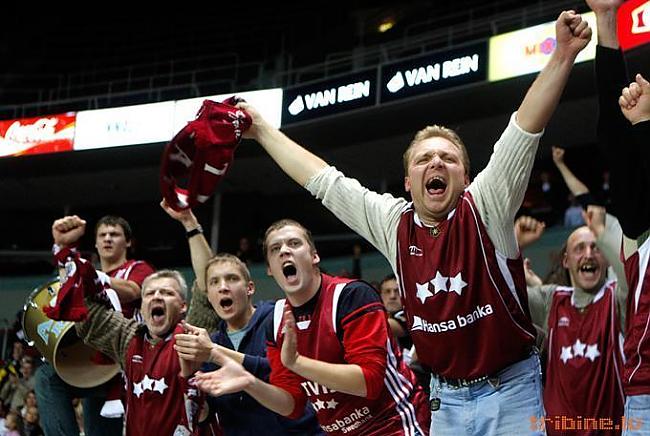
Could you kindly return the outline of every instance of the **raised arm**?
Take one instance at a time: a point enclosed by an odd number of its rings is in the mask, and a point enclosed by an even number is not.
[[[247,112],[251,117],[253,122],[248,131],[244,133],[244,137],[254,139],[260,144],[281,168],[282,170],[301,186],[305,186],[308,180],[322,169],[327,166],[326,162],[289,138],[266,121],[254,107],[245,102],[241,102],[237,106]]]
[[[356,364],[338,364],[315,360],[299,354],[297,348],[297,340],[295,320],[290,308],[284,312],[284,338],[281,353],[282,364],[291,371],[305,378],[316,382],[331,389],[353,395],[365,397],[369,394],[362,368]]]
[[[569,169],[564,160],[565,151],[563,148],[552,146],[552,156],[554,164],[560,172],[567,186],[574,197],[589,193],[589,190],[585,184],[577,178],[573,172]]]
[[[198,287],[201,292],[206,292],[205,276],[206,272],[206,265],[213,254],[209,245],[203,234],[202,229],[197,219],[191,210],[176,211],[169,206],[164,198],[160,204],[161,208],[171,217],[182,224],[183,227],[188,235],[188,242],[190,250],[192,264]]]
[[[517,121],[520,127],[526,131],[534,133],[544,129],[556,108],[566,84],[575,59],[580,51],[586,47],[591,37],[591,30],[586,21],[582,20],[581,16],[573,11],[563,11],[556,22],[556,48],[548,62],[527,93],[517,112]]]

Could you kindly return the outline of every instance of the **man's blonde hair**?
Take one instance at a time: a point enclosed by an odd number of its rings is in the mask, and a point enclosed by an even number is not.
[[[206,266],[205,271],[205,275],[206,287],[208,282],[207,272],[212,265],[219,263],[230,263],[236,266],[240,271],[244,279],[247,283],[252,281],[250,272],[246,264],[237,257],[229,253],[218,253],[209,260]]]
[[[446,139],[455,145],[460,152],[463,165],[465,170],[465,174],[469,177],[470,167],[470,163],[468,154],[465,145],[458,134],[452,129],[438,125],[432,125],[424,128],[417,132],[409,145],[403,155],[404,174],[408,174],[408,168],[411,156],[411,152],[413,147],[420,142],[430,138],[439,137]]]

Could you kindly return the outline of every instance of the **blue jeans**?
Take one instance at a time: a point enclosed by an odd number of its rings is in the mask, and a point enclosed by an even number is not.
[[[624,413],[624,426],[622,435],[625,436],[629,435],[632,436],[650,435],[650,395],[633,395],[626,398]]]
[[[100,414],[106,395],[106,389],[104,384],[94,388],[76,388],[64,382],[56,373],[52,365],[46,362],[41,365],[36,371],[35,378],[35,390],[40,416],[40,423],[46,436],[76,436],[80,434],[72,404],[72,398],[82,398],[84,425],[84,432],[86,436],[122,436],[122,419],[104,418]]]
[[[535,354],[528,358],[512,365],[498,373],[498,380],[484,381],[468,387],[455,388],[440,381],[438,377],[432,376],[430,398],[440,398],[440,409],[432,412],[430,435],[460,436],[465,435],[544,435],[545,433],[541,425],[544,414],[541,380],[541,369],[539,357]]]

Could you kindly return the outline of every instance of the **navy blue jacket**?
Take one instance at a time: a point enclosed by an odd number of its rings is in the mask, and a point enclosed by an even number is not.
[[[209,397],[208,402],[211,410],[217,412],[221,426],[226,436],[263,435],[324,435],[319,426],[311,404],[307,404],[304,415],[296,420],[290,420],[275,413],[261,405],[249,395],[243,392],[215,397]],[[273,322],[274,301],[262,301],[255,305],[256,309],[248,324],[246,332],[240,344],[238,351],[246,355],[243,364],[245,369],[260,379],[268,382],[270,374],[270,366],[266,356],[266,322]],[[230,349],[235,349],[227,334],[227,327],[225,321],[220,321],[217,330],[211,337],[213,342]],[[214,364],[205,364],[202,371],[211,371],[217,368]]]

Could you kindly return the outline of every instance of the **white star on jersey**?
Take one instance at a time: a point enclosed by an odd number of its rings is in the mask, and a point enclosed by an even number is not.
[[[460,271],[456,276],[452,277],[450,277],[450,283],[449,292],[455,292],[459,295],[461,295],[462,289],[467,286],[467,283],[463,281]]]
[[[587,350],[585,354],[585,358],[589,358],[592,362],[601,354],[598,350],[597,344],[587,345]]]
[[[434,293],[436,294],[439,292],[443,291],[448,292],[447,285],[447,283],[448,277],[442,276],[438,270],[435,277],[431,282],[434,286]]]
[[[562,350],[560,358],[565,364],[569,359],[573,358],[573,356],[571,352],[571,346],[566,346],[568,347],[562,346]]]
[[[573,351],[574,357],[580,356],[584,356],[584,352],[585,350],[586,344],[582,343],[579,338],[578,338],[573,346]]]
[[[164,378],[159,379],[161,380],[154,380],[154,383],[153,390],[158,392],[161,394],[163,394],[165,390],[168,386],[166,383]]]
[[[338,402],[334,399],[331,400],[326,402],[328,410],[329,409],[336,409],[336,407],[338,404]]]
[[[141,382],[133,382],[133,394],[139,398],[145,391],[155,391],[161,393],[162,395],[168,386],[165,381],[164,377],[160,378],[161,379],[150,378],[146,374]]]
[[[416,295],[418,299],[420,299],[423,304],[428,297],[433,296],[433,295],[429,290],[429,284],[428,282],[424,284],[422,284],[416,283],[417,291]]]
[[[320,399],[312,403],[314,410],[319,411],[317,410],[325,409],[325,402],[324,402]]]

